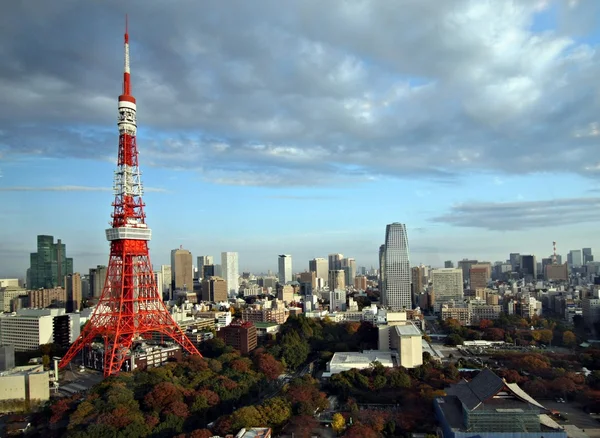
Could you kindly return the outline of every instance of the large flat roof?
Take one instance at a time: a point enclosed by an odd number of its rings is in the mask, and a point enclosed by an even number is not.
[[[397,333],[401,336],[421,336],[422,334],[420,330],[411,323],[409,323],[405,325],[397,325],[393,326],[396,328]]]

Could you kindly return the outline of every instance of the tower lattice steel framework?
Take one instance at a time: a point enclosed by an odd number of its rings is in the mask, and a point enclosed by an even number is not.
[[[145,223],[144,205],[142,198],[143,187],[141,182],[136,141],[136,100],[131,94],[130,80],[128,27],[126,22],[125,36],[125,61],[122,93],[118,99],[118,117],[119,143],[117,167],[114,178],[114,198],[111,228],[106,230],[106,236],[110,244],[110,255],[105,285],[96,308],[81,334],[60,362],[59,367],[65,367],[83,348],[100,339],[104,344],[104,377],[115,374],[121,370],[124,362],[130,355],[134,341],[150,338],[153,332],[168,336],[178,343],[191,354],[200,354],[171,316],[159,295],[149,256],[148,242],[151,238],[151,231]]]

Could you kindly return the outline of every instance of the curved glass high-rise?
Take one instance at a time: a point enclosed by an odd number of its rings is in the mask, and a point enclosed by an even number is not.
[[[397,223],[393,223],[386,226],[385,248],[383,252],[383,289],[381,292],[381,303],[384,307],[388,307],[396,310],[412,308],[411,289],[411,274],[409,260],[409,249],[406,228],[405,224]]]

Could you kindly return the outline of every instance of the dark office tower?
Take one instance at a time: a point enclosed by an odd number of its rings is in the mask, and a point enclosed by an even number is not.
[[[582,251],[583,260],[583,264],[585,265],[590,262],[593,262],[594,260],[592,253],[592,249],[590,248],[583,248]]]
[[[520,268],[521,264],[521,258],[520,253],[510,253],[509,257],[509,261],[512,267],[512,271],[516,271]]]
[[[55,244],[53,236],[41,235],[37,235],[37,253],[30,253],[30,267],[27,281],[27,285],[29,289],[64,287],[64,277],[73,273],[73,258],[66,258],[66,246],[62,243],[60,239]]]
[[[334,270],[341,270],[342,268],[342,259],[344,258],[343,254],[329,254],[328,257],[328,269],[329,271]]]
[[[406,229],[405,225],[400,223],[393,223],[386,226],[386,234],[384,256],[384,267],[383,271],[384,281],[384,289],[381,295],[381,302],[384,307],[389,307],[393,309],[412,309],[411,288],[411,274],[409,262],[409,250]]]
[[[66,301],[66,312],[71,313],[75,311],[79,311],[81,309],[82,295],[82,282],[81,277],[79,273],[74,273],[65,277]]]
[[[454,265],[452,261],[450,260],[444,262],[444,268],[454,268]]]
[[[379,251],[379,284],[380,298],[382,295],[383,297],[385,284],[384,285],[385,259],[385,244],[384,244],[380,246]]]
[[[214,276],[218,276],[216,274],[215,265],[211,264],[212,265],[204,265],[203,267],[202,278],[209,278]]]
[[[535,280],[537,277],[537,268],[536,257],[533,255],[522,255],[521,258],[521,268],[524,278],[530,278]]]
[[[478,262],[479,261],[475,260],[464,259],[458,262],[458,268],[462,269],[463,273],[463,281],[465,282],[469,282],[470,285],[470,270],[473,265],[478,264]]]

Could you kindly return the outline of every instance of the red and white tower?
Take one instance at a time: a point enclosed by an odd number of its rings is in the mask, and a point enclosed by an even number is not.
[[[59,363],[59,367],[65,367],[76,354],[95,340],[104,342],[104,377],[115,374],[122,369],[124,361],[131,353],[132,344],[136,341],[151,337],[153,331],[172,338],[191,354],[200,354],[171,316],[159,295],[149,256],[148,242],[151,238],[151,231],[145,223],[144,207],[136,141],[136,99],[131,95],[128,28],[126,23],[125,38],[125,61],[122,93],[118,100],[118,112],[119,144],[117,166],[114,179],[115,198],[111,226],[105,233],[110,245],[110,255],[105,285],[95,311],[79,337]]]

